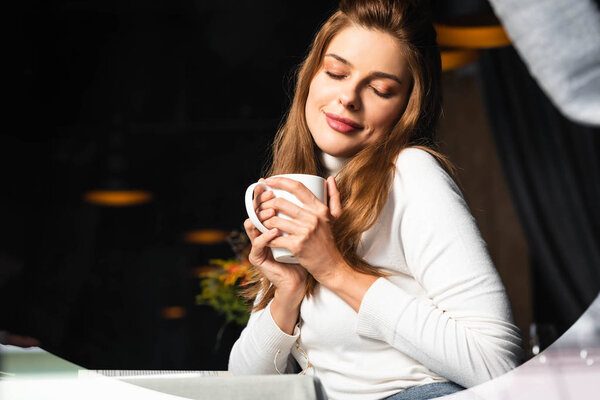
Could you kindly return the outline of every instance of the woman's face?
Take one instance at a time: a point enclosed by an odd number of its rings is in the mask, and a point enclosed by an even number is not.
[[[335,157],[350,157],[387,134],[402,114],[408,101],[408,91],[411,84],[411,78],[407,62],[402,52],[402,45],[390,34],[354,26],[341,30],[331,41],[325,51],[322,64],[311,82],[305,110],[307,124],[314,140],[322,151]]]

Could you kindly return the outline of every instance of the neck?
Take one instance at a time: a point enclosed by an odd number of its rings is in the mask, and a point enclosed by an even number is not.
[[[349,158],[336,157],[328,154],[324,152],[321,152],[320,157],[322,163],[326,170],[328,176],[336,176],[341,169],[349,160]]]

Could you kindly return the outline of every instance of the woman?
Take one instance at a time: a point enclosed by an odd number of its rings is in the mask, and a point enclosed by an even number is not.
[[[420,1],[369,0],[341,1],[339,10],[323,25],[298,73],[295,95],[290,111],[275,140],[270,175],[296,173],[327,175],[328,205],[321,203],[303,185],[283,178],[267,178],[268,186],[287,190],[300,199],[303,208],[281,199],[274,200],[271,191],[254,192],[259,217],[270,230],[261,234],[248,219],[244,225],[252,244],[250,259],[262,279],[253,294],[258,294],[250,321],[231,351],[229,369],[235,374],[252,374],[294,372],[295,367],[320,379],[330,399],[431,398],[484,382],[515,367],[520,357],[520,334],[512,322],[507,297],[474,221],[456,185],[440,165],[450,165],[434,148],[435,126],[441,112],[440,61],[434,30]],[[300,262],[299,266],[274,262],[269,247],[288,248]],[[293,217],[291,221],[275,216],[280,211]]]

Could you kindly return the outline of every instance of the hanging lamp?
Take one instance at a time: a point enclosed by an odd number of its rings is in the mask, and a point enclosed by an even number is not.
[[[215,229],[200,229],[186,232],[182,235],[184,242],[194,244],[202,244],[207,245],[213,244],[226,243],[229,236],[231,232],[230,231]]]
[[[437,42],[441,49],[440,53],[442,62],[442,70],[445,71],[456,69],[470,64],[478,60],[479,56],[479,50],[495,48],[507,46],[511,44],[509,37],[497,18],[492,14],[484,15],[470,15],[452,18],[434,24],[437,36]]]
[[[111,207],[124,207],[135,206],[147,203],[153,200],[153,196],[152,192],[143,189],[137,188],[131,184],[131,180],[126,177],[129,171],[127,157],[125,156],[124,135],[119,123],[109,134],[109,140],[107,154],[101,166],[101,175],[97,187],[87,190],[82,197],[85,202],[98,206]]]

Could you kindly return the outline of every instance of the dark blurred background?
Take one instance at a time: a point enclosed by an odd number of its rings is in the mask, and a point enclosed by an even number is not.
[[[259,178],[275,131],[288,105],[294,68],[301,60],[317,28],[337,6],[335,1],[286,2],[267,0],[249,2],[173,0],[140,0],[118,1],[22,1],[15,18],[15,94],[9,99],[11,128],[0,133],[2,184],[0,191],[0,330],[37,338],[43,348],[84,367],[94,369],[226,369],[229,350],[242,328],[229,325],[219,343],[216,337],[225,320],[209,307],[195,305],[200,280],[195,272],[212,258],[227,258],[234,255],[227,243],[201,244],[183,241],[186,232],[198,230],[241,231],[245,213],[241,198],[247,185]],[[511,47],[484,52],[479,62],[444,73],[444,118],[439,129],[442,149],[459,168],[458,179],[504,281],[528,350],[542,329],[549,343],[574,322],[598,290],[598,271],[586,269],[580,280],[568,285],[576,300],[562,313],[555,305],[566,301],[545,272],[539,247],[532,246],[536,233],[526,219],[543,213],[520,205],[510,159],[499,138],[496,102],[505,86],[530,87],[531,103],[546,104],[542,115],[555,114],[560,134],[579,135],[576,143],[598,155],[597,130],[575,125],[561,118],[535,84]],[[152,201],[127,207],[101,206],[84,201],[85,192],[102,188],[141,189],[151,193]],[[453,18],[464,10],[492,13],[486,1],[435,2],[436,19]],[[582,165],[593,185],[584,201],[590,208],[598,198],[597,173]],[[519,154],[541,150],[534,143],[520,146]],[[523,97],[508,92],[505,98],[523,101]],[[572,267],[560,254],[563,271]]]

